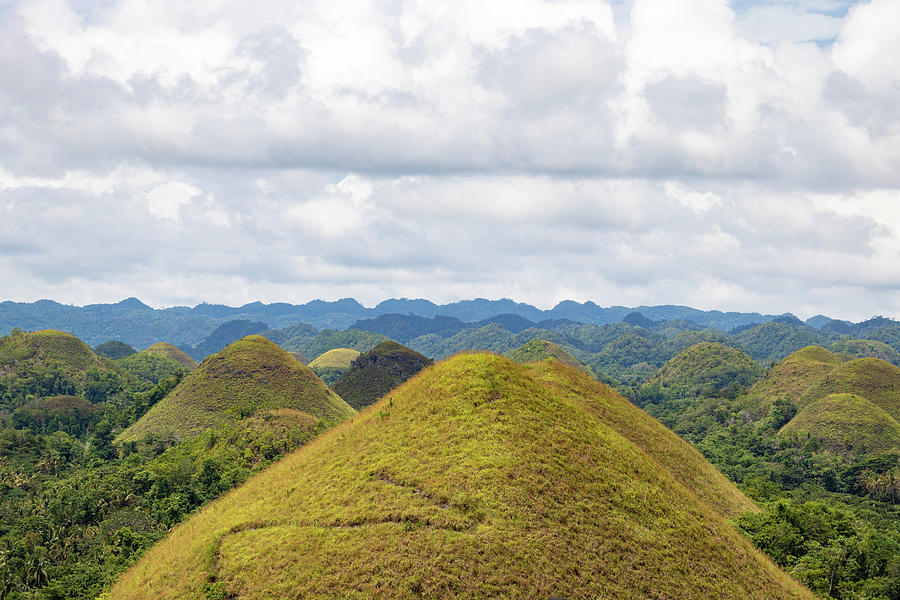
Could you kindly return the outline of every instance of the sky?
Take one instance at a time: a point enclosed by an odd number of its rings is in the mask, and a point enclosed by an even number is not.
[[[699,308],[831,316],[859,320],[875,315],[900,316],[900,50],[898,0],[706,0],[316,1],[0,0],[0,300],[50,299],[73,304],[116,301],[133,295],[154,306],[355,298],[370,306],[387,297],[424,297],[437,302],[506,297],[548,309],[564,298],[608,305],[683,304]]]

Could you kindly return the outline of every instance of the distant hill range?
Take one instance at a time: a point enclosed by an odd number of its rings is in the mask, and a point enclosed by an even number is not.
[[[547,311],[508,299],[498,300],[475,299],[440,305],[424,299],[389,299],[369,309],[350,297],[335,301],[314,300],[300,305],[256,302],[237,307],[203,303],[193,307],[180,306],[155,310],[134,297],[112,304],[96,304],[79,307],[46,300],[29,303],[0,301],[0,334],[6,334],[15,327],[25,330],[53,328],[70,332],[94,347],[115,338],[139,349],[164,340],[186,349],[202,343],[222,324],[241,320],[264,324],[272,330],[303,322],[319,329],[346,329],[359,321],[364,322],[388,315],[398,315],[430,318],[439,316],[448,318],[436,324],[446,329],[461,328],[460,324],[498,322],[512,332],[549,321],[564,320],[599,325],[624,321],[644,327],[663,321],[688,321],[703,327],[713,327],[726,331],[773,321],[800,322],[791,315],[709,311],[674,305],[629,307],[620,306],[602,307],[590,301],[582,303],[566,300]],[[831,327],[837,333],[852,333],[854,324],[817,315],[806,323],[816,328]],[[207,353],[217,352],[220,348],[203,348]],[[371,326],[388,326],[391,322],[383,321]],[[245,336],[251,333],[244,328],[240,333]],[[401,336],[389,336],[403,343]]]

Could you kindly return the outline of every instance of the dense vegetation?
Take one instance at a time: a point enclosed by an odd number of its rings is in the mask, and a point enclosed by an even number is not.
[[[763,513],[742,516],[736,524],[783,567],[824,598],[896,600],[900,597],[900,440],[896,421],[897,399],[900,394],[900,369],[881,360],[869,358],[848,361],[818,346],[801,349],[772,367],[762,379],[746,390],[747,380],[737,387],[713,388],[683,386],[667,390],[653,382],[643,386],[636,399],[646,410],[696,445],[706,457],[763,505]]]
[[[6,404],[15,410],[0,413],[0,599],[96,598],[122,570],[192,510],[241,482],[323,430],[330,421],[292,408],[271,408],[263,401],[240,417],[224,419],[204,429],[198,436],[181,444],[168,432],[156,432],[119,444],[113,443],[116,431],[136,421],[183,384],[189,384],[183,365],[170,358],[172,346],[131,354],[115,362],[98,357],[75,337],[59,332],[15,333],[0,339],[0,372],[6,373]],[[282,373],[259,353],[289,360],[291,368],[303,369],[301,376],[316,382],[327,399],[337,398],[303,366],[265,339],[248,341],[254,356],[243,358],[266,371],[267,385],[277,390]],[[246,380],[220,369],[213,375],[237,397]],[[230,361],[231,366],[246,367],[239,359]]]

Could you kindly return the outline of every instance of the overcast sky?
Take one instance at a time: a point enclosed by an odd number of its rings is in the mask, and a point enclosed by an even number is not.
[[[707,308],[859,318],[900,312],[900,2],[830,0],[436,1],[314,1],[0,0],[0,298],[85,304],[136,296],[152,305],[356,298],[369,306],[388,297],[424,297],[440,302],[476,297],[508,297],[547,308],[564,299],[626,305],[675,303]]]

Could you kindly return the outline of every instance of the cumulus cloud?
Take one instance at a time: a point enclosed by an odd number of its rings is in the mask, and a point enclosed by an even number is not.
[[[893,296],[900,223],[885,207],[900,199],[900,73],[897,69],[897,2],[828,0],[687,0],[456,2],[445,6],[430,2],[202,2],[170,6],[134,0],[29,0],[0,11],[0,267],[10,298],[53,297],[85,303],[135,295],[154,303],[307,299],[353,295],[371,302],[400,294],[446,300],[470,296],[507,296],[548,306],[565,297],[611,304],[673,302],[736,309],[830,313],[848,317],[900,310]]]

